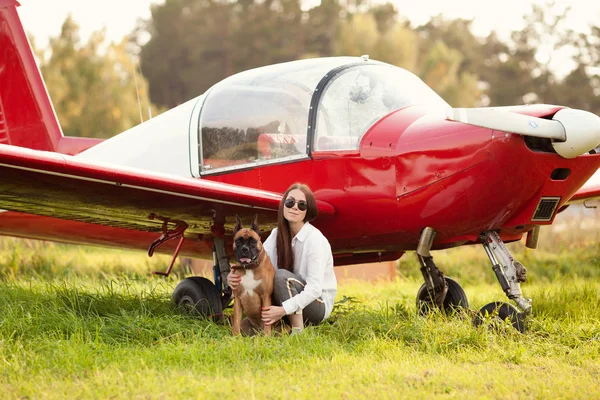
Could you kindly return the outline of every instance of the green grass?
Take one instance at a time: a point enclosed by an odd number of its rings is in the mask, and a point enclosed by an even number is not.
[[[469,315],[448,316],[436,313],[424,318],[416,315],[415,295],[422,281],[411,253],[399,263],[400,276],[394,281],[372,283],[349,281],[340,284],[335,311],[330,321],[294,337],[232,337],[229,323],[217,324],[173,313],[169,303],[170,294],[182,276],[165,278],[150,275],[151,270],[164,269],[169,257],[147,258],[144,254],[0,238],[0,397],[10,399],[114,398],[118,399],[229,398],[235,399],[326,398],[340,399],[453,398],[600,398],[600,258],[599,237],[594,240],[558,241],[534,251],[518,249],[518,244],[510,245],[516,256],[529,268],[530,282],[523,284],[524,295],[533,299],[533,313],[523,334],[511,329],[474,328]],[[480,247],[467,248],[434,253],[439,267],[462,283],[474,311],[493,300],[506,300]]]
[[[126,279],[97,281],[58,280],[51,282],[30,279],[23,281],[6,281],[0,293],[2,320],[0,327],[0,387],[8,398],[215,398],[223,395],[233,398],[367,398],[428,397],[435,394],[441,397],[540,398],[548,397],[579,398],[582,392],[598,398],[600,391],[600,283],[580,280],[565,282],[551,287],[535,285],[528,290],[536,301],[529,331],[523,335],[509,328],[499,331],[473,327],[469,319],[435,314],[425,318],[415,316],[414,293],[420,282],[400,279],[386,283],[351,282],[341,286],[339,305],[330,323],[306,329],[300,337],[232,337],[228,324],[219,325],[175,314],[169,307],[170,284],[154,281],[131,281]],[[474,305],[481,306],[497,293],[489,285],[467,286]]]

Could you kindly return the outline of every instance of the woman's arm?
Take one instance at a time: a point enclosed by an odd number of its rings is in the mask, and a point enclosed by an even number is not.
[[[288,315],[295,313],[303,309],[322,295],[325,272],[327,268],[333,268],[333,261],[330,244],[322,234],[312,236],[304,245],[303,251],[307,252],[305,260],[306,263],[304,277],[306,283],[304,290],[291,298],[283,302],[282,305]],[[304,268],[301,267],[304,273]]]

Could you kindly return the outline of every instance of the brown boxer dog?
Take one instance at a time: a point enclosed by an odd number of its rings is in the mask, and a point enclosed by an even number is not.
[[[242,277],[240,284],[234,292],[234,306],[233,335],[240,335],[243,311],[251,325],[250,330],[263,331],[267,335],[271,335],[271,326],[264,326],[261,316],[261,308],[271,306],[271,297],[273,290],[273,282],[275,271],[274,267],[262,244],[257,223],[258,215],[255,215],[251,228],[243,228],[240,218],[236,215],[236,224],[234,229],[233,250],[240,264],[231,266],[233,271]]]

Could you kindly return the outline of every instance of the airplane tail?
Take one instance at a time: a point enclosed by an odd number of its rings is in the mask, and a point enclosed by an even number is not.
[[[6,144],[38,150],[59,152],[66,154],[76,154],[98,143],[99,139],[64,137],[40,71],[38,67],[30,44],[15,7],[20,6],[16,0],[0,0],[0,144]]]

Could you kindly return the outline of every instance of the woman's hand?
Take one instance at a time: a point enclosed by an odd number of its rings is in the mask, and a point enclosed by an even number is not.
[[[265,325],[272,325],[278,321],[286,315],[285,309],[281,306],[269,306],[262,308],[261,316],[263,321]]]
[[[233,269],[231,269],[230,272],[227,277],[227,281],[228,285],[233,289],[231,290],[236,290],[237,288],[240,284],[241,280],[241,276],[235,273]]]

